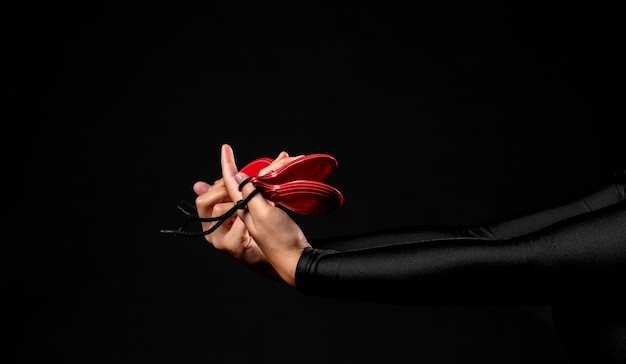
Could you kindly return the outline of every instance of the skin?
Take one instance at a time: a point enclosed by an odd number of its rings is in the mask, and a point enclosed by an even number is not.
[[[256,194],[247,204],[247,209],[240,210],[211,234],[204,238],[217,249],[226,253],[245,266],[267,277],[281,281],[295,287],[295,274],[297,263],[304,249],[311,246],[300,228],[288,214],[260,194]],[[202,181],[195,182],[193,189],[197,196],[195,201],[199,217],[213,217],[221,215],[233,206],[234,202],[245,198],[256,188],[249,182],[239,191],[239,184],[248,177],[245,173],[239,172],[236,163],[233,150],[230,145],[224,144],[221,148],[221,160],[222,178],[212,184]],[[260,171],[259,176],[268,173],[301,156],[291,156],[283,150],[270,165]],[[209,228],[215,223],[211,222],[202,222],[203,231]]]

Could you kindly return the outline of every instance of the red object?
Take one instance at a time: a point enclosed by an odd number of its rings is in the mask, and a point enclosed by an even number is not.
[[[344,198],[339,190],[323,182],[326,178],[336,170],[338,164],[335,158],[327,154],[309,154],[296,159],[275,170],[259,176],[260,170],[272,164],[273,158],[259,158],[244,166],[241,171],[252,177],[251,182],[262,194],[265,198],[294,212],[307,215],[318,215],[331,213],[343,206]]]

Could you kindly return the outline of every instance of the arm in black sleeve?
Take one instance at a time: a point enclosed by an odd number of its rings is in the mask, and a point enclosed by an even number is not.
[[[557,222],[609,206],[626,199],[626,171],[615,175],[607,181],[579,196],[552,206],[544,207],[498,220],[464,226],[448,226],[416,225],[379,231],[374,234],[368,232],[346,236],[337,236],[315,239],[311,240],[312,245],[318,248],[346,251],[344,250],[358,249],[410,242],[449,238],[464,238],[505,239],[530,233],[546,227]]]
[[[624,198],[624,181],[605,190],[614,192],[613,197],[621,201],[612,204],[607,203],[590,211],[593,200],[567,206],[580,206],[585,212],[561,215],[550,210],[535,216],[556,216],[553,220],[531,219],[533,228],[521,229],[510,237],[447,237],[424,240],[422,234],[413,239],[409,230],[396,235],[392,232],[365,234],[351,242],[355,247],[361,238],[373,241],[385,240],[381,246],[343,251],[311,248],[304,252],[297,266],[296,285],[299,291],[305,294],[379,302],[404,303],[478,303],[550,304],[561,299],[616,299],[619,285],[623,284],[626,261],[626,202]],[[508,222],[502,222],[493,226],[503,226]],[[517,224],[509,223],[514,228],[519,228]]]

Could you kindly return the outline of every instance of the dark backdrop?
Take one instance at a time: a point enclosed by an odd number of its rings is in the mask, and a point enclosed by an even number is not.
[[[159,234],[160,229],[177,227],[185,218],[175,207],[180,199],[193,201],[192,183],[200,179],[211,181],[219,177],[219,148],[225,141],[233,146],[240,165],[260,156],[274,156],[283,149],[293,154],[332,153],[340,166],[329,181],[345,194],[345,205],[333,215],[296,217],[310,238],[412,224],[464,224],[500,217],[547,205],[575,195],[624,168],[623,139],[617,128],[623,121],[624,31],[618,10],[593,4],[576,6],[568,2],[472,5],[448,1],[409,6],[402,2],[232,2],[70,3],[25,1],[5,11],[4,54],[6,76],[3,143],[5,191],[9,197],[5,205],[5,317],[18,363],[238,363],[242,362],[363,363],[396,362],[567,363],[565,350],[551,323],[549,308],[540,306],[391,306],[301,296],[292,288],[258,277],[200,239],[185,239]]]

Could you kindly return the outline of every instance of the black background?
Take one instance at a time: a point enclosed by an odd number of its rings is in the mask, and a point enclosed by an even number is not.
[[[193,201],[192,183],[219,178],[219,145],[230,142],[240,166],[259,156],[273,157],[283,149],[292,154],[329,153],[337,158],[340,166],[328,181],[343,192],[346,204],[333,215],[295,217],[311,238],[411,224],[465,224],[505,216],[569,198],[624,168],[623,139],[617,128],[623,123],[624,27],[617,9],[593,3],[580,5],[565,2],[468,5],[450,1],[411,5],[401,2],[150,2],[59,3],[31,1],[12,6],[4,14],[5,97],[3,142],[5,192],[5,317],[17,363],[239,363],[243,362],[360,363],[398,362],[567,363],[566,353],[551,324],[548,306],[398,306],[305,297],[288,287],[262,278],[200,240],[160,235],[159,229],[177,227],[185,219],[175,207],[180,199]]]

